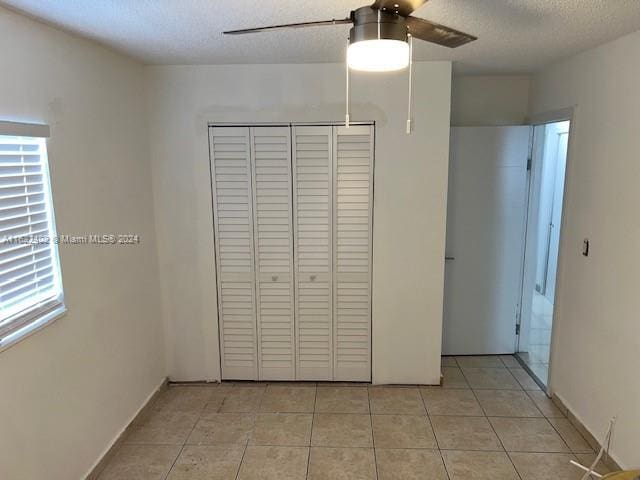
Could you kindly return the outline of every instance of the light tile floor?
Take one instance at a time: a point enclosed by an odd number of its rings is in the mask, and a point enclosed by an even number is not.
[[[324,383],[283,384],[279,383],[234,383],[205,386],[171,386],[137,423],[100,476],[100,480],[408,480],[579,480],[583,474],[568,463],[570,459],[589,460],[594,453],[584,439],[511,356],[484,356],[480,357],[443,357],[443,387],[347,385]]]

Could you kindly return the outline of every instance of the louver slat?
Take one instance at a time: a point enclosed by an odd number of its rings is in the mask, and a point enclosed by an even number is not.
[[[210,147],[211,151],[215,239],[217,256],[216,260],[222,367],[222,379],[257,380],[257,364],[255,282],[253,240],[252,183],[249,127],[218,127],[210,129]]]
[[[257,278],[256,288],[259,372],[259,380],[295,380],[293,249],[292,205],[291,192],[291,148],[289,127],[252,127],[251,132],[254,202],[254,238]]]
[[[296,284],[296,306],[297,380],[333,380],[332,268],[332,127],[316,127],[294,126],[293,130],[294,212]]]
[[[334,176],[334,261],[333,284],[334,306],[334,381],[371,381],[371,303],[372,227],[373,143],[373,127],[363,126],[334,127],[334,167],[336,172]]]

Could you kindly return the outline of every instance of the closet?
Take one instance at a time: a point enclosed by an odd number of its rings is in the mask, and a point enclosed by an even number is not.
[[[371,381],[371,283],[373,179],[373,126],[284,125],[280,126],[214,126],[209,128],[214,221],[222,379],[277,380]]]

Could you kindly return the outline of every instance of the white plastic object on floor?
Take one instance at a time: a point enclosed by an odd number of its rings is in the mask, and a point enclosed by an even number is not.
[[[593,470],[601,459],[604,453],[609,454],[609,448],[613,431],[613,429],[616,419],[615,415],[610,421],[609,425],[599,452],[595,459],[589,467],[584,466],[574,460],[570,460],[571,464],[585,471],[585,473],[580,480],[587,480],[591,477],[600,478],[604,477]]]
[[[588,467],[586,467],[577,462],[573,460],[570,460],[570,463],[575,466],[587,472],[587,475],[590,475],[597,478],[603,478],[603,476],[592,470]]]

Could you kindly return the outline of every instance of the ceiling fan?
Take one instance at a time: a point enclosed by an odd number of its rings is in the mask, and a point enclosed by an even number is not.
[[[335,25],[342,24],[353,24],[349,36],[349,44],[347,54],[347,62],[349,67],[356,70],[375,71],[389,71],[402,69],[409,65],[411,39],[415,38],[451,48],[455,48],[476,40],[475,36],[420,18],[411,16],[412,12],[424,4],[428,0],[376,0],[372,5],[361,7],[351,12],[348,18],[276,25],[254,28],[226,31],[223,34],[234,35],[262,32],[280,29]]]
[[[349,69],[373,72],[381,72],[399,70],[409,67],[409,80],[408,113],[406,131],[410,135],[412,128],[411,112],[412,96],[412,40],[415,38],[451,48],[459,47],[477,39],[477,37],[427,20],[412,16],[411,13],[429,0],[375,0],[372,5],[361,7],[351,12],[348,18],[275,25],[255,28],[225,31],[224,34],[233,35],[255,33],[281,29],[348,24],[353,24],[348,37],[346,76],[346,105],[345,124],[348,128],[350,123],[349,102]]]

